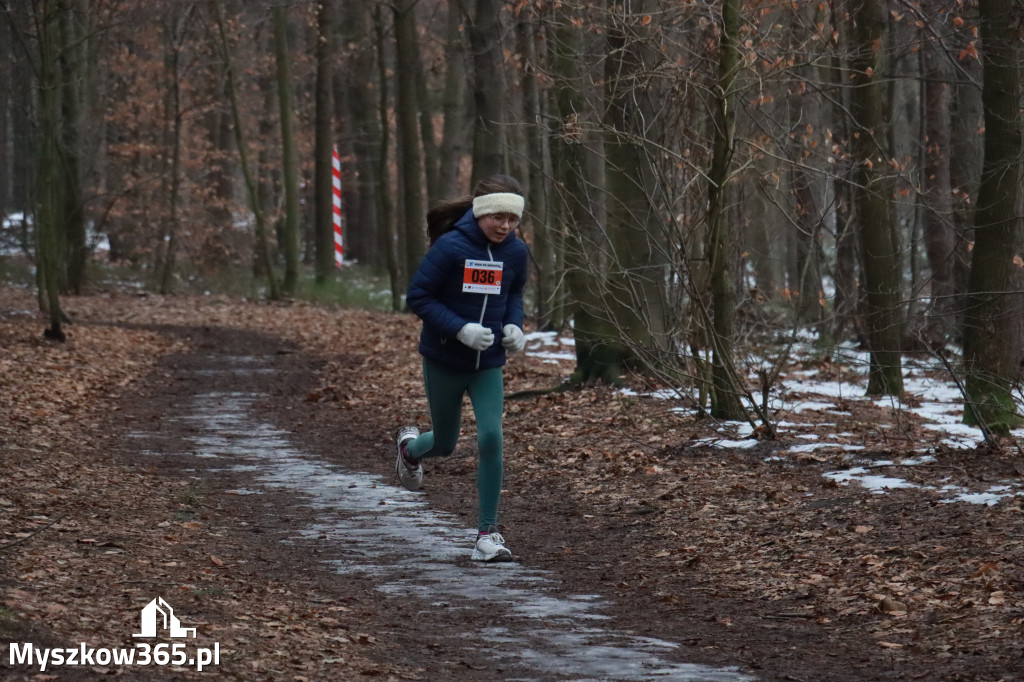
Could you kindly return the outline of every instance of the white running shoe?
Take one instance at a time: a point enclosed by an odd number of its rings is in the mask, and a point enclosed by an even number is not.
[[[414,467],[410,466],[411,462],[406,458],[403,451],[406,444],[418,437],[420,433],[417,427],[407,426],[399,430],[397,438],[397,447],[396,470],[401,484],[410,491],[417,491],[421,488],[423,476],[423,468],[421,463],[416,462]]]
[[[475,561],[492,562],[499,562],[512,561],[512,554],[510,550],[505,547],[503,536],[495,531],[487,534],[479,536],[472,554],[471,560]]]

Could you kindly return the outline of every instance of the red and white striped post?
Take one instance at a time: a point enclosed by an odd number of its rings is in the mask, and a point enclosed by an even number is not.
[[[337,267],[342,267],[343,257],[342,219],[341,210],[341,174],[340,159],[338,153],[337,146],[334,146],[332,162],[333,176],[333,216],[334,238],[335,262]]]

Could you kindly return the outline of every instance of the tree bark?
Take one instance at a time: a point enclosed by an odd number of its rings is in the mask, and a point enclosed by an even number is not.
[[[502,61],[501,39],[499,16],[502,4],[496,0],[476,0],[476,9],[470,32],[470,40],[474,64],[473,92],[475,105],[472,185],[482,178],[506,171],[505,152],[506,148],[504,115],[506,86]]]
[[[420,149],[418,104],[416,94],[416,71],[422,67],[416,60],[415,41],[416,28],[414,11],[416,0],[401,0],[394,5],[397,72],[396,110],[398,125],[397,137],[400,148],[401,162],[399,179],[402,191],[403,219],[403,229],[405,233],[405,254],[402,286],[403,290],[425,254],[426,246],[424,209],[422,156]]]
[[[639,359],[656,365],[660,360],[659,343],[665,332],[664,262],[665,238],[662,222],[658,217],[655,173],[648,143],[654,132],[648,127],[656,114],[649,90],[656,65],[652,36],[643,23],[647,16],[644,2],[634,2],[626,12],[610,1],[608,8],[611,22],[607,32],[608,40],[604,77],[606,91],[605,124],[605,169],[607,203],[606,226],[610,249],[609,269],[605,299],[605,312],[621,339],[619,364],[628,365]]]
[[[857,284],[857,235],[853,219],[853,206],[852,189],[849,179],[851,162],[850,158],[851,125],[848,114],[850,99],[847,78],[849,63],[841,56],[849,53],[848,24],[834,10],[829,13],[833,38],[829,42],[829,56],[823,63],[827,65],[820,78],[828,84],[830,106],[827,115],[834,122],[831,188],[834,194],[834,218],[836,249],[834,277],[836,291],[832,323],[829,332],[833,343],[842,338],[847,327],[853,326],[858,337],[863,339],[863,326],[859,321],[861,292]]]
[[[447,67],[442,101],[443,121],[442,140],[443,150],[439,157],[437,195],[442,198],[451,197],[466,193],[467,189],[463,189],[459,176],[460,165],[467,148],[466,84],[467,78],[465,37],[462,28],[463,15],[459,2],[451,1],[448,8],[445,54]]]
[[[980,0],[985,133],[984,160],[975,216],[975,236],[965,328],[964,356],[967,394],[963,420],[998,435],[1005,435],[1022,421],[1017,413],[1011,390],[1020,370],[1022,343],[1021,322],[1022,306],[1020,289],[1014,286],[1014,271],[1021,267],[1013,262],[1020,239],[1021,219],[1016,212],[1022,174],[1020,164],[1024,135],[1020,105],[1022,72],[1020,39],[1017,33],[1024,17],[1024,8],[1013,0]]]
[[[181,93],[180,52],[186,24],[195,6],[189,6],[181,16],[173,15],[168,19],[165,68],[170,86],[167,94],[165,118],[170,123],[166,143],[172,153],[166,179],[167,195],[167,210],[162,242],[158,247],[158,251],[162,249],[158,267],[159,289],[163,295],[171,292],[176,256],[178,224],[178,209],[181,187],[182,108]]]
[[[420,66],[413,73],[415,81],[417,110],[417,117],[419,121],[424,173],[426,200],[426,205],[431,206],[444,197],[440,195],[439,180],[439,151],[435,136],[433,119],[435,108],[431,100],[420,50],[419,40],[414,31],[410,48],[414,55],[415,63]]]
[[[956,306],[955,258],[956,236],[954,229],[950,163],[951,142],[950,119],[952,70],[947,67],[947,58],[938,46],[926,44],[922,52],[924,87],[924,100],[922,114],[925,118],[925,159],[922,185],[925,199],[923,222],[923,235],[930,272],[930,304],[921,340],[930,348],[943,348],[949,341],[956,322],[954,313]]]
[[[708,254],[713,308],[712,340],[713,354],[712,381],[713,387],[711,412],[713,417],[732,420],[747,419],[738,388],[739,380],[732,368],[734,317],[736,294],[732,271],[734,230],[729,213],[729,188],[735,128],[736,91],[735,82],[740,63],[738,43],[742,4],[740,0],[723,0],[720,49],[713,127],[714,131],[712,163],[708,173]]]
[[[823,221],[814,190],[810,141],[810,131],[816,121],[816,100],[812,98],[807,84],[812,82],[812,68],[797,65],[793,78],[786,82],[789,133],[788,138],[789,175],[790,187],[794,201],[795,257],[794,297],[797,320],[804,323],[818,323],[823,316],[820,250],[819,246]],[[803,28],[816,23],[797,6],[792,11],[790,35],[790,48],[795,54],[813,42],[813,37]]]
[[[181,131],[182,120],[177,45],[171,44],[169,48],[168,63],[168,77],[171,81],[165,116],[171,119],[167,138],[167,142],[171,150],[171,157],[166,179],[167,193],[167,210],[161,243],[158,247],[158,251],[161,255],[158,263],[159,291],[165,295],[171,292],[175,263],[178,221],[178,205],[180,189]]]
[[[903,391],[901,360],[900,258],[899,239],[891,204],[892,186],[886,175],[889,157],[886,145],[885,103],[887,23],[888,3],[871,0],[858,0],[851,13],[853,43],[851,112],[856,130],[852,145],[854,158],[853,191],[864,261],[864,286],[867,296],[867,329],[870,348],[870,364],[868,390],[869,395],[900,395]]]
[[[280,248],[284,253],[285,270],[281,291],[287,296],[293,296],[296,290],[299,272],[299,225],[300,211],[298,181],[298,158],[293,119],[294,113],[290,59],[288,48],[288,4],[280,3],[273,7],[275,59],[282,142],[282,177],[284,189],[285,209]]]
[[[958,330],[962,339],[963,305],[968,286],[971,258],[970,246],[974,239],[974,213],[984,154],[984,109],[982,101],[982,66],[979,59],[957,60],[958,78],[954,81],[951,108],[951,148],[950,179],[953,195],[953,219],[956,238],[954,274],[958,316]],[[970,45],[967,41],[974,38],[968,31],[954,33],[953,51],[967,49]],[[977,3],[969,3],[963,7],[969,25],[977,25]]]
[[[61,273],[65,265],[65,250],[63,234],[64,206],[61,194],[61,173],[60,140],[63,130],[61,117],[60,54],[60,28],[61,14],[65,9],[63,0],[43,0],[38,4],[39,20],[39,58],[38,105],[41,142],[38,175],[38,206],[36,214],[37,254],[37,279],[41,309],[48,314],[50,325],[43,333],[48,338],[62,342],[67,339],[62,327],[64,320],[59,296]]]
[[[802,151],[794,150],[793,165],[790,172],[791,186],[795,201],[795,276],[793,280],[797,287],[795,295],[797,319],[805,323],[814,323],[820,320],[822,313],[822,307],[820,303],[821,281],[819,254],[819,238],[821,221],[819,217],[812,189],[810,176],[805,168],[805,160],[800,157]],[[793,113],[802,115],[800,107],[803,97],[795,97]]]
[[[540,124],[544,118],[544,94],[539,82],[539,56],[537,48],[540,28],[534,16],[528,21],[521,21],[519,25],[524,49],[523,95],[528,165],[527,186],[530,207],[528,225],[534,257],[533,261],[536,286],[536,304],[535,315],[538,327],[543,330],[557,329],[560,324],[555,323],[553,305],[558,298],[555,252],[552,236],[550,232],[549,199],[550,181],[552,174],[549,138],[546,129]]]
[[[86,78],[85,63],[86,36],[82,35],[81,26],[84,17],[78,15],[78,9],[73,2],[67,0],[62,4],[59,24],[60,43],[59,62],[60,80],[62,92],[60,96],[62,136],[60,151],[64,187],[61,192],[63,202],[64,236],[67,251],[66,258],[66,268],[62,273],[66,292],[81,294],[85,281],[88,254],[81,157],[83,153],[82,140],[82,103],[83,91],[90,86],[82,81]]]
[[[0,70],[0,216],[6,217],[14,212],[15,205],[14,196],[14,106],[13,99],[16,65],[20,61],[16,58],[13,47],[11,24],[7,21],[0,21],[0,60],[8,67]]]
[[[554,203],[553,222],[563,226],[558,248],[564,255],[565,279],[569,293],[567,316],[572,320],[575,342],[576,366],[572,380],[581,383],[601,382],[614,383],[620,380],[622,351],[614,328],[609,324],[601,303],[605,285],[607,258],[601,234],[605,222],[604,205],[600,199],[605,185],[597,168],[603,168],[603,160],[593,147],[602,140],[591,131],[596,128],[587,94],[592,86],[581,55],[587,54],[585,37],[581,27],[586,19],[579,9],[563,5],[555,10],[550,43],[550,56],[559,129],[552,142],[553,171],[557,190]]]
[[[398,236],[394,223],[393,199],[390,190],[391,183],[386,180],[389,176],[388,171],[388,162],[390,151],[390,126],[388,112],[388,87],[385,33],[386,29],[383,11],[378,4],[374,14],[374,22],[378,59],[378,70],[379,98],[378,113],[380,125],[380,144],[376,161],[378,176],[381,180],[376,192],[377,208],[380,221],[381,245],[386,258],[391,287],[392,303],[392,310],[398,312],[401,308],[404,291],[401,270],[401,263],[397,252]]]

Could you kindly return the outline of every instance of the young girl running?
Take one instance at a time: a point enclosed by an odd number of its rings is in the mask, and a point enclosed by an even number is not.
[[[409,307],[424,322],[418,350],[423,357],[423,376],[433,429],[423,434],[410,425],[399,430],[396,469],[401,484],[410,490],[419,490],[423,480],[422,459],[452,455],[460,434],[463,396],[468,393],[476,418],[479,455],[477,478],[479,513],[478,535],[471,559],[481,561],[508,561],[513,558],[496,526],[503,475],[503,368],[507,351],[520,351],[524,346],[522,293],[526,281],[527,247],[515,234],[523,213],[524,200],[519,182],[507,175],[494,175],[479,182],[470,197],[438,204],[426,213],[431,246],[413,278],[406,297]]]

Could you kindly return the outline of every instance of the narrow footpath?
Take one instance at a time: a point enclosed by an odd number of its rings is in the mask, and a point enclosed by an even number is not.
[[[310,378],[309,362],[271,337],[205,329],[198,353],[175,357],[148,397],[125,406],[120,418],[129,426],[118,456],[131,465],[158,468],[162,475],[188,480],[204,502],[235,518],[235,527],[247,540],[249,557],[241,560],[280,580],[292,574],[315,586],[323,611],[360,609],[356,641],[367,644],[362,654],[378,659],[382,672],[400,666],[406,675],[428,680],[647,680],[651,679],[733,681],[758,679],[738,666],[707,666],[687,661],[679,642],[637,634],[614,626],[614,605],[591,585],[579,586],[557,572],[533,567],[525,556],[510,564],[481,565],[468,561],[474,532],[460,516],[432,508],[424,494],[404,491],[391,478],[352,467],[390,454],[367,451],[381,436],[340,432],[311,447],[309,433],[303,433],[301,415],[289,414]],[[335,454],[326,459],[316,451],[325,449]]]

